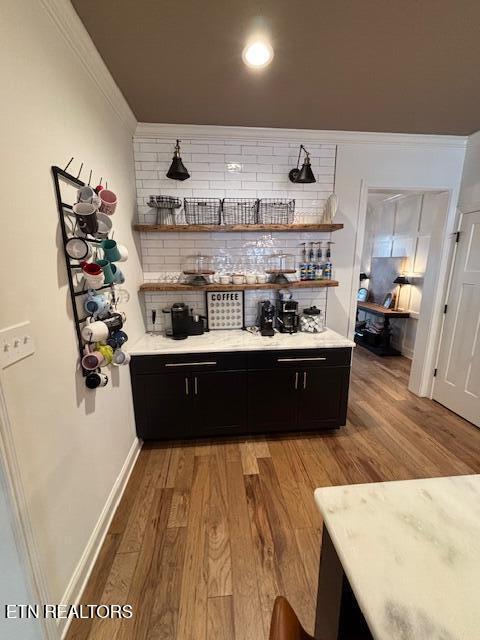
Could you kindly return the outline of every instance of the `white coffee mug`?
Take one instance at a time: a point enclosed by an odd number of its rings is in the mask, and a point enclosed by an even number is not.
[[[81,334],[83,339],[88,343],[99,342],[103,342],[107,340],[109,336],[109,329],[107,325],[102,321],[97,320],[88,322],[82,329]]]
[[[257,279],[256,275],[248,274],[246,276],[246,283],[249,284],[255,284],[257,283]]]
[[[120,255],[120,259],[116,261],[124,262],[128,260],[128,250],[126,246],[119,244],[117,244],[117,249]]]
[[[84,275],[86,285],[88,289],[99,289],[104,285],[105,281],[105,277],[103,271],[99,274],[86,274],[84,271],[83,275]]]
[[[131,358],[130,354],[129,354],[125,352],[120,349],[116,349],[113,355],[112,364],[116,366],[121,366],[129,364]]]

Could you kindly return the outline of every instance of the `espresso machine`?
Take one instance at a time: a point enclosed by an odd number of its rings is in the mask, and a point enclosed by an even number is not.
[[[276,326],[280,333],[297,333],[299,325],[298,302],[292,299],[291,292],[285,289],[279,290],[276,306]]]
[[[261,335],[264,336],[270,337],[274,336],[275,308],[269,300],[266,300],[259,302],[258,323],[260,330]]]
[[[184,302],[175,303],[169,308],[163,309],[163,313],[170,314],[171,320],[171,328],[166,330],[166,335],[176,340],[186,339],[188,336],[201,335],[206,331],[208,331],[207,320],[205,316],[194,314]]]

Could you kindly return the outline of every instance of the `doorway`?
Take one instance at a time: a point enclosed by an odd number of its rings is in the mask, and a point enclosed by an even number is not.
[[[358,303],[357,328],[364,322],[364,335],[371,345],[383,345],[388,335],[388,349],[377,349],[378,354],[385,355],[398,353],[412,360],[409,388],[418,395],[430,395],[433,381],[435,345],[428,365],[432,342],[438,345],[438,338],[434,334],[435,323],[433,319],[439,312],[435,302],[438,291],[442,286],[439,280],[439,267],[445,247],[445,230],[451,194],[445,191],[434,191],[379,189],[368,189],[366,203],[365,230],[358,277],[360,296],[377,305],[389,310],[388,315],[360,310],[364,305]],[[429,375],[429,384],[425,385],[423,379]]]
[[[480,428],[480,211],[462,214],[448,294],[433,390],[433,398]]]

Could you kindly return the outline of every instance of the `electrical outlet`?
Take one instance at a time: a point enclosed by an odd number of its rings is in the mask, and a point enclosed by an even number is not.
[[[17,325],[0,330],[0,368],[5,368],[34,353],[35,351],[35,346],[33,338],[31,334],[31,326],[30,322],[25,322]]]

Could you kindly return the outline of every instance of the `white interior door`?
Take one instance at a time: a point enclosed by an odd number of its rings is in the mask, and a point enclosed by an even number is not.
[[[463,215],[460,237],[453,272],[447,311],[440,348],[437,375],[434,382],[433,398],[453,411],[480,427],[480,211]]]

